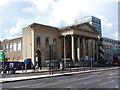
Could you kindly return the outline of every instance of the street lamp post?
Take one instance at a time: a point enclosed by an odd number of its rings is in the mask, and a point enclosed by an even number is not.
[[[53,76],[53,44],[51,45],[49,45],[49,53],[50,57],[49,60],[50,58],[49,65],[49,72],[51,72],[51,68],[52,69],[52,74]],[[51,67],[51,66],[52,66],[52,67]],[[51,74],[51,73],[50,73],[50,74]]]
[[[66,70],[66,47],[65,36],[64,37],[64,66]]]

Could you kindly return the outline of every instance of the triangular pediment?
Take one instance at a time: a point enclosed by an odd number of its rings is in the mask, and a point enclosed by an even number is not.
[[[79,24],[74,27],[77,29],[84,30],[90,32],[97,32],[97,31],[91,24],[87,23],[82,23],[84,24]]]

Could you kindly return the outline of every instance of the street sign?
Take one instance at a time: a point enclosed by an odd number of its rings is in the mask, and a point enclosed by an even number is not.
[[[90,57],[90,61],[92,61],[92,57]]]
[[[3,62],[4,60],[4,50],[0,50],[0,62]]]
[[[86,55],[85,60],[88,60],[88,56],[87,57]]]
[[[26,59],[24,60],[25,68],[25,72],[27,72],[27,68],[28,60]]]
[[[85,59],[82,57],[79,59],[82,61]]]
[[[25,64],[28,64],[28,60],[26,58],[24,61]]]

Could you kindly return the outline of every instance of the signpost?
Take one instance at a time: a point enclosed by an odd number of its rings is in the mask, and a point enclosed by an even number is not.
[[[90,57],[91,65],[92,68],[92,57]]]
[[[25,72],[27,72],[27,68],[28,60],[26,59],[24,60],[25,68]]]

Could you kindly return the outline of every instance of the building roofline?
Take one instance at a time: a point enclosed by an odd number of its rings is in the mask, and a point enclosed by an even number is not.
[[[100,37],[103,39],[111,40],[118,41],[120,40],[116,40],[111,38],[105,37]]]
[[[97,17],[93,16],[87,16],[77,19],[73,20],[75,21],[80,20],[90,17],[96,18],[100,20],[100,21],[102,20]]]
[[[69,29],[79,26],[85,25],[85,24],[89,26],[95,31],[97,32],[97,31],[92,25],[87,22],[83,23],[81,23],[76,25],[72,24],[74,25],[70,25],[60,28],[60,31],[67,29]]]
[[[57,29],[58,31],[59,28],[47,25],[40,24],[36,23],[33,23],[27,26],[32,27],[36,25],[39,26],[50,28]]]
[[[22,39],[22,37],[16,37],[18,38],[8,39],[4,39],[2,42],[15,40],[16,39]]]

